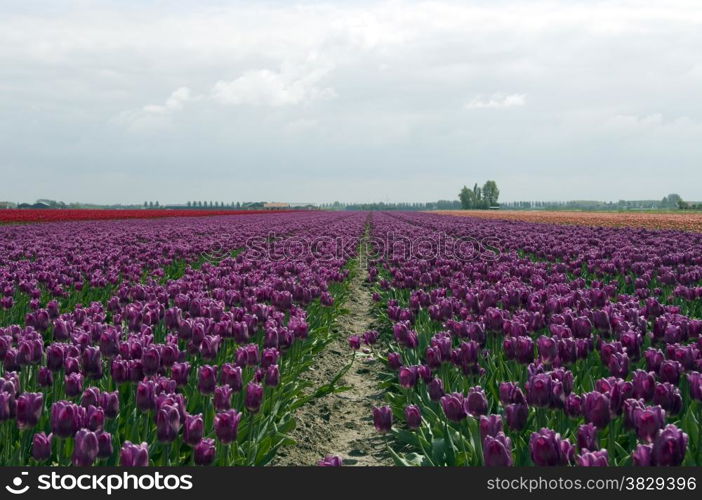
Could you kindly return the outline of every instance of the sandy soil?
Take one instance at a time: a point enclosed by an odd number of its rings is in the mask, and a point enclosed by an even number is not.
[[[297,442],[296,446],[281,449],[273,465],[281,466],[314,465],[327,454],[342,456],[344,465],[367,466],[393,465],[383,439],[374,429],[372,422],[372,406],[381,404],[384,394],[377,388],[380,363],[372,354],[359,351],[352,367],[337,385],[350,387],[348,391],[314,400],[300,409],[296,415],[298,425],[291,435]],[[351,291],[346,307],[347,313],[337,318],[335,329],[339,335],[319,357],[316,363],[304,376],[316,387],[327,383],[350,362],[352,354],[347,342],[347,336],[361,333],[372,328],[373,319],[370,313],[371,295],[366,282],[367,274],[365,264],[360,264],[351,284]],[[364,259],[360,257],[359,262],[363,263]]]

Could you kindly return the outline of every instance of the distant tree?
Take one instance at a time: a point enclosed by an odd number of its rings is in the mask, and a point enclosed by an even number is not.
[[[487,180],[482,189],[482,193],[483,199],[487,207],[493,206],[497,205],[499,196],[499,190],[494,180]]]
[[[158,207],[160,206],[158,201],[155,202],[155,207],[159,208]]]
[[[186,208],[191,208],[192,204],[191,200],[190,202],[189,200],[186,205],[188,207]]]
[[[677,194],[673,193],[663,198],[660,204],[661,208],[678,208],[680,203],[683,202],[682,198]]]
[[[484,208],[483,205],[482,191],[480,187],[479,187],[477,183],[474,184],[473,193],[473,208]]]
[[[475,208],[475,196],[473,191],[472,191],[464,185],[459,194],[459,199],[461,203],[461,207],[464,209],[470,209]]]

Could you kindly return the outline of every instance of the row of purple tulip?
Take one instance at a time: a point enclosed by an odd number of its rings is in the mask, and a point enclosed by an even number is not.
[[[390,405],[374,410],[374,423],[381,432],[393,432],[397,439],[392,453],[398,463],[442,465],[608,465],[674,465],[702,463],[699,429],[702,388],[702,320],[682,313],[696,311],[695,304],[673,304],[675,292],[669,295],[653,289],[657,283],[695,288],[701,281],[702,257],[693,247],[701,236],[687,233],[549,226],[419,214],[375,214],[372,231],[379,241],[412,236],[442,246],[468,236],[489,242],[495,252],[481,259],[451,259],[438,252],[427,258],[397,251],[390,245],[376,249],[381,257],[369,263],[369,279],[376,284],[375,307],[390,345],[386,358],[393,389],[388,395]],[[633,294],[626,292],[626,278],[639,274],[647,286],[637,281]]]
[[[0,462],[6,465],[41,463],[85,465],[210,464],[262,465],[270,461],[279,447],[289,443],[287,432],[294,426],[293,409],[308,400],[298,374],[332,337],[328,329],[349,272],[344,259],[317,258],[309,253],[291,261],[281,246],[272,247],[270,254],[248,258],[248,251],[227,257],[235,247],[227,246],[216,263],[206,262],[197,268],[188,267],[178,279],[135,278],[147,267],[162,266],[174,247],[153,240],[164,225],[176,232],[180,222],[183,233],[199,243],[182,242],[191,257],[221,244],[223,235],[232,234],[226,245],[239,245],[246,236],[266,237],[280,229],[300,237],[326,236],[342,237],[356,248],[366,219],[365,214],[293,213],[250,219],[232,217],[210,218],[198,229],[187,220],[156,222],[157,228],[143,223],[106,223],[64,224],[63,231],[101,233],[105,241],[115,234],[128,234],[133,239],[122,245],[126,255],[139,251],[141,230],[145,231],[151,257],[138,262],[133,275],[120,276],[107,300],[65,309],[50,300],[27,315],[25,323],[0,327],[0,438],[3,443]],[[37,261],[48,268],[44,277],[35,263],[25,269],[18,255],[9,260],[20,274],[9,274],[12,285],[21,287],[23,272],[35,273],[34,285],[73,274],[74,266],[98,269],[120,245],[109,244],[100,251],[96,244],[78,263],[72,262],[76,247],[57,238],[53,252],[70,264],[57,270],[49,268],[42,253]],[[39,239],[43,233],[28,226],[26,230]],[[37,243],[34,248],[51,248],[50,244]],[[24,234],[18,226],[11,233]]]

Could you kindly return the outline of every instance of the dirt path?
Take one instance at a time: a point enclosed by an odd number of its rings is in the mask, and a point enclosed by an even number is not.
[[[340,386],[349,386],[349,390],[338,394],[334,394],[312,401],[297,411],[298,426],[291,435],[297,442],[297,446],[281,449],[273,465],[279,466],[314,465],[327,454],[342,456],[345,465],[368,466],[393,465],[385,449],[384,441],[374,429],[372,421],[372,407],[382,402],[384,394],[377,388],[380,363],[372,355],[361,351],[357,352],[355,363],[339,383]],[[358,259],[359,266],[351,283],[350,295],[346,305],[347,313],[337,318],[335,326],[338,336],[319,357],[316,363],[306,374],[306,378],[318,386],[329,382],[350,360],[351,352],[347,342],[347,336],[361,333],[372,328],[373,319],[370,313],[372,298],[366,281],[367,275],[364,256]]]

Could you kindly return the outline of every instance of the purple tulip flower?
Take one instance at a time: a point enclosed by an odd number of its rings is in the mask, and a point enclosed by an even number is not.
[[[377,431],[383,433],[388,432],[392,429],[393,417],[392,412],[389,406],[385,406],[381,407],[373,407],[373,417],[374,425]]]

